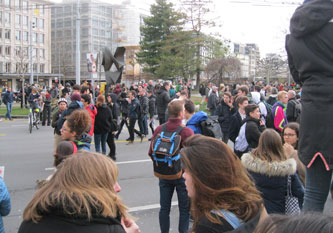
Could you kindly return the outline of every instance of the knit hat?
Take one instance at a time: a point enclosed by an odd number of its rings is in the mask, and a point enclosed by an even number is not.
[[[68,104],[67,100],[64,98],[60,98],[57,103],[58,105],[62,102],[66,102],[64,103]]]
[[[71,101],[81,101],[81,95],[76,93],[71,96]]]

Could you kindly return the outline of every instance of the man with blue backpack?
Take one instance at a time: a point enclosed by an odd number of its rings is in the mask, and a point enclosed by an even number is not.
[[[159,178],[160,198],[160,203],[159,220],[161,233],[168,233],[170,228],[170,216],[171,203],[174,190],[176,189],[178,198],[178,205],[180,214],[179,217],[179,226],[178,228],[180,233],[187,233],[189,228],[189,200],[185,184],[185,180],[182,176],[182,167],[180,161],[180,150],[184,141],[195,133],[189,128],[182,125],[182,121],[184,118],[184,102],[181,100],[174,100],[168,104],[168,111],[169,117],[167,122],[157,127],[154,133],[148,153],[153,162],[154,170],[154,175]]]

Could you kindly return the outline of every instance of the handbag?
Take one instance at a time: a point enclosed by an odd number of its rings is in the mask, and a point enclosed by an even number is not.
[[[301,212],[299,205],[298,198],[293,196],[292,194],[291,183],[291,177],[292,176],[288,175],[287,188],[287,194],[285,200],[285,214],[289,215],[293,215],[298,214]]]

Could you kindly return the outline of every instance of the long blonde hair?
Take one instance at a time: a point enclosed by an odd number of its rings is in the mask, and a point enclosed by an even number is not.
[[[69,157],[58,166],[57,170],[49,182],[36,192],[32,199],[24,210],[24,221],[32,220],[36,223],[42,219],[44,213],[49,213],[53,206],[60,207],[66,215],[73,215],[86,216],[90,220],[95,210],[103,217],[111,217],[115,218],[119,215],[126,218],[130,218],[126,212],[127,208],[114,190],[114,186],[117,181],[118,175],[118,169],[115,163],[110,159],[100,154],[91,152],[81,151]]]

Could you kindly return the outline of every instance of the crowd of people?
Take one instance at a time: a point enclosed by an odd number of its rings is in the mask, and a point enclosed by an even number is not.
[[[199,91],[202,97],[201,106],[207,111],[196,111],[195,103],[191,99],[191,85],[178,83],[174,86],[168,82],[154,84],[150,81],[133,84],[128,89],[124,84],[112,86],[108,92],[94,96],[87,85],[68,87],[68,92],[53,85],[51,89],[40,96],[34,87],[27,101],[39,109],[42,103],[43,124],[51,125],[50,116],[53,108],[52,123],[54,130],[54,173],[38,184],[38,190],[25,208],[19,233],[57,232],[115,232],[139,233],[140,229],[133,218],[127,213],[127,208],[118,195],[121,189],[117,181],[118,177],[115,140],[120,136],[124,125],[128,127],[129,136],[127,145],[133,145],[136,133],[141,141],[149,135],[148,125],[152,132],[148,154],[152,161],[154,174],[159,180],[160,204],[159,217],[160,233],[170,232],[170,214],[172,197],[175,189],[178,197],[179,217],[178,232],[208,233],[221,232],[246,233],[333,232],[332,217],[321,214],[330,188],[333,165],[329,129],[333,127],[329,102],[331,93],[330,79],[333,75],[331,54],[333,37],[333,5],[331,0],[307,0],[295,13],[291,21],[291,34],[287,36],[286,44],[290,69],[294,79],[303,88],[298,90],[283,84],[267,85],[261,81],[231,86],[225,85],[215,86],[211,83],[201,85]],[[0,178],[0,212],[2,217],[9,213],[11,205],[8,189]],[[90,152],[92,137],[95,142],[96,153]],[[9,89],[4,101],[10,102],[12,97]],[[155,114],[160,126],[154,127]],[[0,232],[5,232],[0,218]],[[106,143],[110,151],[107,157]],[[135,129],[136,122],[140,130]]]

